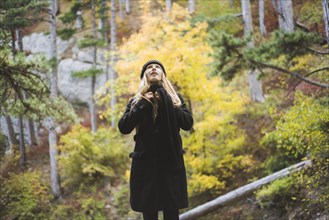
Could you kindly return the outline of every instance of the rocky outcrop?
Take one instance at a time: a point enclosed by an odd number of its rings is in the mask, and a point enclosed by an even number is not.
[[[93,64],[83,62],[79,60],[69,59],[65,59],[60,62],[58,68],[58,87],[61,94],[63,96],[68,100],[73,103],[87,103],[90,97],[91,91],[91,78],[82,79],[76,78],[72,76],[72,73],[79,71],[87,70],[91,68]],[[105,74],[102,74],[97,77],[96,82],[96,90],[105,84],[106,81]],[[100,69],[104,69],[104,66],[96,66]]]
[[[80,49],[76,44],[76,40],[73,38],[67,41],[61,40],[58,36],[57,41],[57,55],[59,63],[58,66],[58,83],[59,93],[72,103],[88,103],[91,92],[90,93],[91,85],[90,78],[83,79],[79,79],[72,76],[73,72],[87,70],[92,67],[92,49],[90,48]],[[33,33],[32,35],[23,37],[24,51],[29,54],[29,59],[33,59],[36,55],[40,55],[42,54],[48,58],[50,49],[49,42],[49,35],[45,35],[44,33]],[[97,58],[98,64],[97,68],[105,70],[106,54],[106,50],[98,49]],[[104,73],[97,76],[96,90],[105,84],[106,78]]]

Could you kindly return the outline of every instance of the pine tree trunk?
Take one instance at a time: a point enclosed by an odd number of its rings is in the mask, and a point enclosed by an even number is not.
[[[32,119],[28,119],[27,122],[27,126],[29,137],[30,146],[38,145],[37,144],[37,142],[34,129],[34,125]],[[18,48],[20,52],[23,52],[23,44],[22,37],[23,37],[20,30],[18,28],[16,31],[16,36],[18,44]],[[25,100],[29,98],[28,97],[25,91],[23,91],[23,97]]]
[[[324,17],[325,29],[327,39],[328,47],[328,51],[329,49],[329,0],[322,0],[323,12]]]
[[[260,31],[263,36],[265,36],[267,33],[265,24],[264,7],[264,0],[259,0],[259,17]]]
[[[195,10],[195,0],[189,0],[188,3],[188,8],[190,13],[193,13]]]
[[[278,4],[279,20],[279,25],[280,29],[286,32],[290,32],[289,33],[294,31],[293,11],[293,7],[292,0],[278,0]]]
[[[102,19],[99,19],[98,24],[98,34],[97,38],[101,40],[103,39],[103,32],[104,24]]]
[[[15,41],[16,41],[15,36],[15,30],[12,29],[11,32],[11,52],[13,60],[16,54],[16,50]]]
[[[165,4],[166,2],[166,11],[169,12],[171,11],[172,5],[172,0],[166,0]]]
[[[25,148],[24,131],[24,125],[23,121],[22,116],[20,113],[18,117],[19,136],[19,149],[20,155],[19,164],[22,170],[24,168],[26,164],[26,152]],[[21,37],[21,33],[19,29],[16,29],[16,37],[18,44],[19,51],[22,52],[23,50],[23,46]],[[15,56],[14,53],[13,56]],[[19,92],[21,92],[20,90]]]
[[[125,5],[126,14],[130,14],[130,0],[125,0],[126,6]]]
[[[25,167],[26,163],[26,153],[25,149],[24,132],[24,127],[23,120],[21,115],[20,114],[18,118],[19,132],[19,147],[20,155],[19,164],[22,169]]]
[[[55,12],[56,2],[55,0],[49,0],[50,24],[50,56],[51,64],[50,87],[50,94],[51,98],[56,98],[58,93],[57,84],[57,61],[56,38],[56,16]],[[47,119],[48,123],[47,125],[49,133],[48,137],[49,143],[50,164],[51,172],[51,182],[52,192],[55,198],[61,198],[60,187],[59,176],[57,166],[57,160],[56,158],[58,153],[57,150],[57,134],[55,128],[56,125],[53,116],[51,116]]]
[[[93,133],[96,132],[97,128],[96,113],[95,106],[95,102],[94,97],[95,91],[96,77],[95,75],[91,77],[91,95],[89,103],[89,106],[91,118],[91,130]],[[96,15],[95,4],[95,0],[92,0],[92,34],[94,39],[96,39]],[[95,68],[96,68],[97,64],[97,45],[93,46],[93,62],[92,67]]]
[[[10,151],[13,152],[14,150],[14,146],[16,146],[18,145],[18,141],[17,141],[13,125],[12,121],[9,115],[6,115],[5,117],[6,121],[8,134],[8,138],[10,143]],[[15,37],[15,32],[12,28],[11,33],[11,49],[12,57],[14,60],[14,58],[16,54]]]
[[[8,137],[10,146],[10,150],[12,153],[14,149],[15,148],[13,147],[18,145],[18,142],[16,138],[14,129],[12,121],[9,115],[6,115],[5,117],[5,121],[6,121]]]
[[[82,10],[81,8],[76,12],[77,14],[77,16],[75,24],[76,29],[82,29],[83,25],[82,14]],[[79,4],[80,3],[81,5],[81,0],[77,0]]]
[[[258,71],[254,70],[248,70],[248,74],[250,87],[251,97],[253,101],[264,103],[264,97],[262,89],[261,83],[258,79]],[[245,37],[249,36],[253,32],[252,23],[252,18],[251,14],[250,1],[248,0],[241,0],[242,12],[244,23],[244,33]],[[248,44],[247,46],[251,48],[254,47],[254,43],[253,38],[252,39]]]
[[[119,16],[121,21],[125,20],[124,19],[124,15],[123,10],[124,0],[119,0]]]
[[[115,0],[111,0],[111,35],[110,52],[111,56],[110,65],[110,78],[113,82],[117,77],[117,75],[113,67],[115,66],[116,60],[116,24],[115,19],[116,15]],[[112,85],[111,90],[111,101],[110,105],[113,113],[114,111],[115,113],[115,109],[117,102],[117,100],[114,87]],[[113,128],[116,127],[116,121],[113,114],[111,121],[111,125]]]
[[[111,49],[107,47],[109,47],[109,31],[108,14],[108,9],[107,0],[102,0],[102,6],[104,10],[104,13],[102,17],[103,21],[103,38],[105,42],[105,48],[109,49],[107,50]],[[106,81],[110,80],[109,79],[109,60],[110,62],[109,56],[106,56],[106,62],[105,69]]]

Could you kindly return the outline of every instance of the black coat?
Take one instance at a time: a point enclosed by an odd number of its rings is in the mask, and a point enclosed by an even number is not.
[[[141,212],[153,210],[162,210],[167,207],[179,209],[188,207],[186,174],[183,156],[182,140],[179,132],[180,128],[184,130],[190,130],[193,124],[193,118],[186,106],[182,97],[178,95],[182,103],[181,107],[174,108],[174,112],[177,128],[174,128],[173,134],[176,135],[175,139],[180,141],[174,146],[169,146],[171,143],[163,132],[163,124],[166,123],[163,114],[163,109],[159,105],[158,115],[155,122],[152,117],[152,103],[143,98],[132,107],[132,99],[128,104],[125,112],[118,124],[120,132],[124,134],[129,134],[136,126],[136,135],[134,136],[135,144],[134,151],[129,155],[132,159],[130,179],[130,202],[132,210]]]

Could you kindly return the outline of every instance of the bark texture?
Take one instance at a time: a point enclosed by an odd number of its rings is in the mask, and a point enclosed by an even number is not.
[[[53,98],[57,97],[58,92],[57,83],[57,60],[56,39],[57,35],[56,30],[56,12],[55,14],[56,0],[49,0],[50,24],[50,54],[51,66],[50,85],[50,89],[51,97]],[[52,192],[55,198],[61,198],[60,188],[59,177],[57,165],[57,160],[56,158],[58,153],[57,148],[57,134],[55,128],[56,125],[53,117],[51,115],[47,120],[49,135],[48,137],[49,143],[50,165],[51,169],[51,182]]]
[[[265,23],[264,10],[264,0],[259,0],[259,17],[260,31],[263,36],[267,34]]]
[[[111,56],[110,61],[110,79],[114,81],[117,77],[117,73],[115,71],[113,67],[115,66],[116,60],[116,24],[115,20],[116,16],[115,0],[111,0],[111,33],[110,52]],[[112,85],[111,90],[111,99],[110,104],[111,108],[115,113],[115,107],[117,103],[116,93],[114,88]],[[113,128],[116,127],[116,121],[114,117],[115,116],[112,116],[111,125]]]
[[[324,18],[325,28],[327,40],[328,46],[328,51],[329,49],[329,0],[322,0],[323,12]]]
[[[248,70],[248,74],[250,87],[250,91],[252,100],[263,103],[265,101],[262,89],[261,82],[258,78],[259,73],[255,70]],[[253,32],[252,23],[251,9],[249,0],[241,0],[242,10],[243,19],[244,23],[244,33],[245,37],[249,36]],[[254,48],[254,42],[252,37],[252,40],[248,43],[248,47],[252,48],[253,46]]]

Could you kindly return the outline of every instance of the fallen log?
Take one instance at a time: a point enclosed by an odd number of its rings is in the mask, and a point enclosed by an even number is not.
[[[301,169],[306,166],[311,164],[311,160],[306,160],[279,171],[267,176],[248,184],[238,188],[223,195],[213,200],[201,205],[186,212],[180,215],[179,218],[181,220],[191,220],[196,219],[207,214],[225,206],[237,201],[244,199],[256,190],[265,185],[278,179],[286,176]]]

